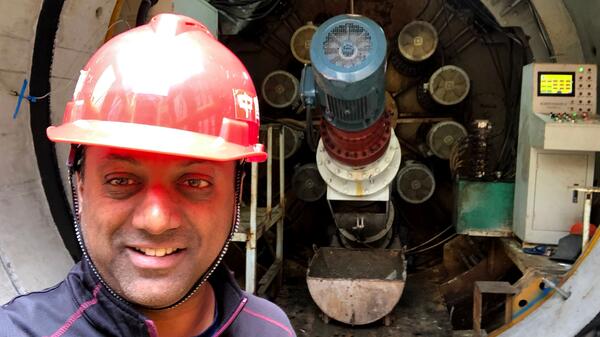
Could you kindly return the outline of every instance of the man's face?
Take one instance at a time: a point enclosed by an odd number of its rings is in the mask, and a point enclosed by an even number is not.
[[[121,296],[133,303],[149,307],[162,307],[172,304],[186,294],[217,257],[230,231],[233,220],[235,167],[235,162],[216,162],[103,147],[90,146],[86,148],[83,179],[78,176],[78,192],[80,197],[82,230],[88,252],[104,280]]]

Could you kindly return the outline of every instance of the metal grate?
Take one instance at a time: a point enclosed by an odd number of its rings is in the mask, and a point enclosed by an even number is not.
[[[459,123],[452,121],[448,121],[444,122],[439,122],[432,127],[428,134],[428,144],[434,155],[443,159],[449,159],[452,149],[458,141],[467,136],[466,129]]]
[[[355,23],[343,23],[332,29],[328,34],[323,43],[323,51],[328,60],[335,65],[347,68],[351,68],[361,64],[370,54],[372,49],[372,43],[370,34],[365,28]]]
[[[400,195],[405,201],[416,204],[424,202],[430,198],[435,188],[435,180],[431,172],[426,167],[419,165],[407,167],[399,173],[398,178],[399,179],[397,188]]]
[[[292,188],[298,198],[307,202],[313,202],[319,200],[326,193],[327,187],[318,170],[317,165],[313,163],[309,163],[301,166],[295,172],[292,179]]]
[[[283,71],[276,71],[267,75],[262,85],[262,92],[263,96],[269,105],[278,108],[284,108],[289,106],[295,102],[299,95],[299,87],[297,79],[290,73]]]
[[[338,120],[350,122],[359,121],[363,120],[368,117],[367,96],[362,97],[354,100],[344,100],[333,97],[334,96],[327,95],[327,102],[328,112],[333,116],[331,116],[333,120]]]

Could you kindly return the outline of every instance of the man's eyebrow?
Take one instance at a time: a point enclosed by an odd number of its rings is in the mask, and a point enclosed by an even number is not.
[[[105,160],[122,161],[129,163],[133,165],[140,165],[139,161],[133,157],[128,155],[115,153],[111,153],[105,156]],[[191,159],[189,160],[184,161],[181,165],[182,167],[186,167],[198,164],[205,164],[210,161],[208,161],[203,159]]]
[[[110,153],[104,158],[107,160],[122,161],[127,162],[134,165],[139,165],[139,161],[132,157],[131,156],[114,153]]]
[[[202,159],[191,159],[182,163],[182,166],[185,167],[191,166],[197,164],[205,164],[209,161]]]

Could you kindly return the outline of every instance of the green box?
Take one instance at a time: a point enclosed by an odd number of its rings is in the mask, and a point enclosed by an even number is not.
[[[513,203],[514,201],[514,182],[486,182],[478,181],[458,180],[455,185],[455,198],[454,223],[457,233],[475,236],[488,236],[495,237],[512,236]]]
[[[193,18],[204,24],[215,37],[218,37],[218,12],[216,8],[211,5],[207,0],[174,0],[174,13],[181,14]]]

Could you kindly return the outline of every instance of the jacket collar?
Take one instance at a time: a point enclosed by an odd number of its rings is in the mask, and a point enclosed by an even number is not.
[[[100,281],[93,271],[88,262],[84,260],[75,265],[66,280],[70,287],[73,299],[78,307],[95,296],[93,290],[99,286],[100,290],[96,292],[97,303],[85,310],[84,317],[105,334],[120,336],[129,336],[133,335],[142,336],[148,335],[148,325],[146,317],[133,308],[131,304],[115,297]],[[232,272],[222,263],[208,279],[214,290],[219,312],[219,327],[218,332],[223,332],[235,319],[247,301],[247,299],[234,278]]]

